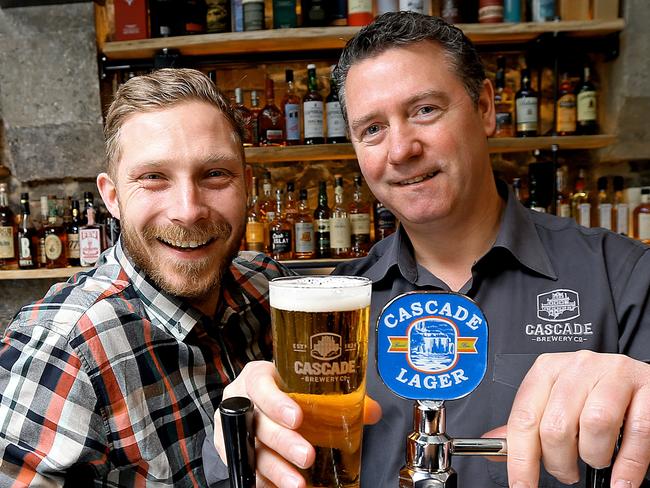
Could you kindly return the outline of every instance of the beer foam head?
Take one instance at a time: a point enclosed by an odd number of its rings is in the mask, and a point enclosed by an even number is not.
[[[272,280],[269,287],[270,305],[276,309],[305,312],[331,312],[355,310],[369,306],[372,286],[371,281],[365,278],[345,276],[303,276],[297,277],[283,278]]]

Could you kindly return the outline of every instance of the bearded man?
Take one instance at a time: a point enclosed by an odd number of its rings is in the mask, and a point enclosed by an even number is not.
[[[200,450],[225,386],[239,374],[247,362],[272,356],[268,312],[268,279],[288,273],[263,254],[237,253],[245,226],[246,194],[241,123],[226,99],[206,76],[196,70],[167,69],[129,80],[118,91],[107,115],[105,127],[107,171],[97,177],[97,186],[111,214],[121,220],[122,234],[119,243],[105,252],[93,270],[77,274],[65,283],[55,284],[43,299],[22,309],[8,327],[0,351],[0,486],[206,486]]]

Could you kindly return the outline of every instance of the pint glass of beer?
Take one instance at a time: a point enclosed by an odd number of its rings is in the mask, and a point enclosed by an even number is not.
[[[316,449],[316,459],[314,465],[303,473],[309,487],[347,488],[360,486],[360,468],[364,402],[371,281],[367,278],[344,276],[299,276],[273,279],[270,283],[270,300],[272,319],[274,360],[281,379],[281,387],[302,407],[304,418],[299,431]]]

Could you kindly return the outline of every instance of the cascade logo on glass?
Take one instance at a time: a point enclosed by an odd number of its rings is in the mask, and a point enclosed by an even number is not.
[[[537,295],[537,317],[540,321],[536,323],[528,323],[525,327],[525,333],[535,342],[577,342],[581,343],[587,341],[589,336],[593,335],[592,322],[575,321],[581,316],[579,295],[575,290],[565,289],[556,289],[551,291],[543,293]]]
[[[310,383],[324,383],[350,381],[349,375],[356,371],[356,359],[341,359],[345,352],[354,352],[357,348],[356,344],[344,344],[342,336],[334,333],[327,332],[312,335],[309,339],[309,351],[306,344],[293,344],[294,352],[304,353],[308,352],[313,361],[308,359],[304,361],[298,360],[294,361],[294,371],[302,381]]]
[[[377,363],[380,376],[389,389],[403,398],[417,400],[450,400],[464,397],[477,387],[485,374],[487,363],[488,331],[486,319],[476,303],[460,294],[441,292],[412,292],[397,297],[387,304],[377,321]]]

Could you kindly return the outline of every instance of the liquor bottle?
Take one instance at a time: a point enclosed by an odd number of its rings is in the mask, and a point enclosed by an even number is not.
[[[301,141],[301,119],[300,114],[301,110],[300,103],[300,98],[296,93],[294,82],[294,74],[292,69],[285,69],[285,80],[287,85],[287,89],[282,102],[282,110],[285,119],[286,133],[286,145],[298,145]]]
[[[234,107],[240,116],[244,124],[244,131],[242,143],[244,147],[249,147],[253,146],[253,138],[254,122],[255,116],[251,110],[244,105],[243,100],[243,92],[242,88],[238,87],[235,90],[235,105]]]
[[[86,191],[84,194],[84,207],[82,213],[82,224],[85,225],[87,224],[87,213],[89,208],[94,208],[94,196],[92,192]],[[41,197],[41,208],[43,211],[43,197]]]
[[[554,178],[553,165],[548,161],[544,161],[540,156],[540,151],[536,149],[535,153],[536,161],[528,165],[529,175],[529,197],[528,204],[529,208],[539,212],[548,212],[553,200],[552,196],[554,184]]]
[[[597,95],[595,87],[591,80],[590,68],[585,65],[583,73],[583,78],[581,83],[577,90],[577,130],[579,134],[594,134],[598,133],[597,111]]]
[[[538,187],[538,177],[533,170],[529,174],[529,192],[528,207],[532,210],[543,213],[547,212],[546,207],[542,203],[540,199],[540,190]]]
[[[396,12],[400,10],[399,5],[399,0],[377,0],[376,5],[376,17],[384,13],[391,12]]]
[[[315,258],[329,258],[331,254],[330,249],[330,219],[331,213],[328,205],[327,188],[325,181],[319,181],[318,205],[314,211],[313,218],[315,246]]]
[[[515,98],[516,112],[516,132],[518,137],[533,137],[537,135],[538,125],[538,98],[536,93],[531,87],[531,80],[529,70],[525,68],[521,70],[521,80],[520,89],[516,94]]]
[[[368,24],[373,21],[372,6],[372,0],[348,0],[348,10],[347,21],[349,26],[363,26]]]
[[[330,91],[325,101],[326,113],[326,120],[327,134],[326,141],[328,144],[343,143],[348,142],[346,135],[346,130],[344,118],[342,112],[338,94],[333,82],[330,77]],[[331,71],[335,68],[332,65]]]
[[[555,0],[529,0],[530,2],[531,20],[534,22],[541,22],[550,21],[555,18]]]
[[[270,255],[277,260],[293,259],[293,252],[292,247],[293,243],[292,234],[292,226],[285,218],[283,208],[283,195],[281,189],[277,189],[275,199],[275,209],[274,218],[269,224],[269,229]]]
[[[504,22],[518,23],[522,21],[521,6],[521,0],[504,0]]]
[[[522,187],[521,178],[517,177],[515,177],[514,179],[513,177],[512,185],[513,193],[517,201],[522,202],[523,202]]]
[[[149,0],[149,11],[151,36],[155,38],[175,36],[181,34],[175,0]]]
[[[347,17],[348,15],[348,0],[333,0],[328,3],[327,8],[327,12],[328,24],[332,26],[343,26],[348,25]]]
[[[244,31],[248,31],[263,30],[265,27],[265,16],[264,18],[265,9],[264,0],[242,0],[243,10],[243,17]]]
[[[576,221],[577,223],[586,227],[591,227],[591,204],[589,198],[589,194],[586,189],[585,176],[585,170],[581,168],[575,184],[575,189],[571,197],[572,216]]]
[[[576,131],[576,97],[567,73],[563,73],[559,88],[558,99],[556,105],[556,130],[557,134],[562,136],[567,135],[573,135]]]
[[[399,0],[399,11],[410,11],[418,13],[425,14],[425,0]]]
[[[254,147],[259,145],[259,115],[261,111],[261,107],[259,105],[259,98],[258,94],[256,90],[251,90],[251,105],[250,110],[253,116],[252,118],[251,125],[253,143]]]
[[[463,21],[462,14],[462,0],[442,0],[441,11],[441,17],[446,21],[451,24],[460,23]]]
[[[283,144],[285,139],[284,134],[284,123],[281,110],[275,105],[274,96],[274,84],[272,78],[266,78],[266,103],[264,107],[260,112],[258,118],[259,142],[260,146],[278,146]]]
[[[504,19],[504,4],[503,0],[479,0],[478,19],[480,23],[501,23]]]
[[[621,176],[614,176],[613,181],[613,186],[614,192],[613,203],[614,207],[613,211],[615,223],[614,224],[615,231],[620,234],[629,235],[629,206],[625,201],[623,194],[624,182],[624,178]]]
[[[307,65],[308,79],[308,90],[303,99],[304,142],[306,144],[324,144],[323,121],[323,99],[318,90],[318,81],[316,75],[316,66],[312,64]]]
[[[607,177],[600,177],[597,181],[598,196],[597,197],[598,206],[597,210],[598,218],[598,226],[609,230],[613,230],[612,217],[612,205],[609,193],[608,192],[608,181]]]
[[[495,80],[495,100],[496,124],[495,137],[514,137],[514,118],[513,114],[514,98],[512,90],[506,83],[506,58],[500,55],[497,59],[497,68]]]
[[[20,201],[21,205],[21,218],[17,233],[18,249],[18,267],[21,269],[32,269],[37,267],[37,252],[40,240],[37,232],[31,219],[28,193],[21,193]]]
[[[120,220],[116,218],[109,214],[105,220],[105,226],[104,241],[103,250],[113,246],[118,242],[121,232]]]
[[[383,239],[396,231],[396,224],[397,226],[395,215],[386,207],[380,201],[376,201],[373,208],[374,216],[374,230],[375,242]]]
[[[634,209],[633,216],[633,225],[634,237],[649,245],[650,243],[650,188],[643,188],[641,191],[641,203]]]
[[[367,255],[371,245],[370,238],[370,203],[364,199],[362,189],[363,181],[361,175],[354,175],[354,191],[352,200],[348,208],[351,226],[351,248],[350,257],[361,257]]]
[[[47,261],[45,250],[45,237],[44,230],[47,224],[48,214],[49,211],[48,196],[43,194],[40,198],[40,213],[41,217],[40,224],[38,231],[39,235],[38,250],[38,267],[46,267]]]
[[[72,201],[71,208],[72,213],[71,220],[66,226],[67,242],[67,254],[68,264],[71,266],[80,266],[79,235],[79,231],[82,224],[81,222],[79,201],[75,199]]]
[[[206,0],[207,11],[206,16],[206,29],[208,33],[216,33],[231,32],[231,23],[230,0]]]
[[[327,21],[327,16],[325,6],[325,0],[302,0],[301,4],[302,18],[302,22],[304,26],[309,26],[313,27],[326,25]]]
[[[286,185],[286,200],[284,206],[284,210],[285,218],[293,227],[294,219],[298,212],[298,202],[296,198],[295,191],[295,185],[293,181],[289,181]]]
[[[16,254],[17,248],[16,240],[17,236],[17,228],[13,211],[10,209],[6,183],[0,183],[0,269],[11,269],[16,267],[17,263],[17,258]]]
[[[95,208],[89,208],[87,215],[88,223],[80,228],[79,233],[79,242],[80,264],[82,266],[94,266],[100,256],[102,249],[102,243],[101,228],[95,222]]]
[[[275,218],[275,202],[273,198],[271,176],[270,171],[265,171],[262,178],[262,193],[259,199],[259,208],[261,217],[261,221],[264,226],[264,242],[265,250],[268,251],[270,244],[268,237],[269,237],[269,223]]]
[[[258,185],[257,177],[253,176],[251,187],[251,196],[247,214],[247,219],[245,233],[246,250],[261,252],[265,252],[265,227],[262,218],[259,201],[257,184]]]
[[[299,203],[297,208],[298,212],[294,217],[294,256],[298,259],[313,259],[315,252],[315,243],[313,217],[308,204],[308,194],[306,189],[301,189],[299,193]]]
[[[243,7],[242,0],[231,0],[231,30],[234,32],[244,32],[243,13]]]
[[[45,265],[48,268],[62,268],[68,265],[66,253],[67,249],[67,236],[66,231],[60,224],[58,220],[55,197],[48,200],[48,215],[47,222],[43,229],[44,243]],[[88,215],[95,209],[90,208]]]
[[[273,0],[272,4],[273,8],[273,28],[276,29],[297,27],[296,0]]]
[[[200,34],[206,32],[206,5],[205,0],[180,0],[179,11],[182,18],[182,30],[184,35]]]
[[[340,175],[335,175],[334,195],[335,199],[334,204],[331,210],[330,225],[330,240],[331,256],[335,258],[345,258],[349,256],[351,245],[351,227],[350,220],[344,200],[344,194],[343,177]]]
[[[567,193],[567,170],[566,166],[563,166],[556,169],[556,196],[555,207],[556,215],[562,217],[571,217],[571,207],[569,197]]]

